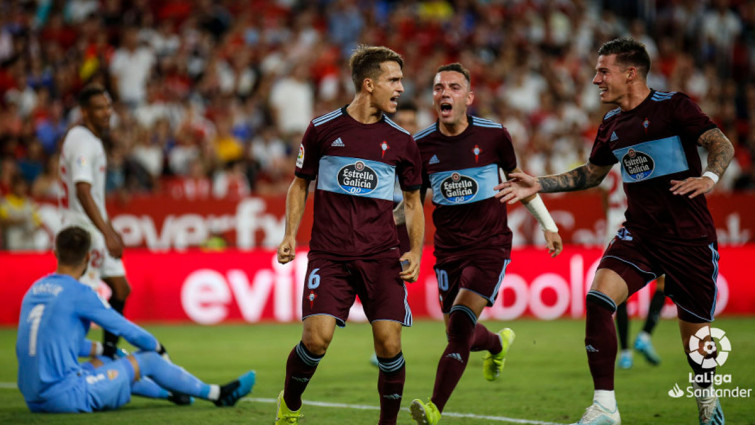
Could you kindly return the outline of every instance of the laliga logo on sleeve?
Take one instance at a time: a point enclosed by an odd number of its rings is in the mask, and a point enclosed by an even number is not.
[[[694,335],[690,337],[689,346],[690,351],[688,354],[691,360],[700,365],[707,370],[718,366],[722,366],[726,361],[731,350],[731,344],[724,331],[718,328],[713,328],[703,327]],[[715,353],[717,350],[716,343],[712,339],[717,339],[720,345],[720,350],[715,358],[707,358],[699,352],[700,347],[708,355]],[[709,335],[711,340],[704,341]]]

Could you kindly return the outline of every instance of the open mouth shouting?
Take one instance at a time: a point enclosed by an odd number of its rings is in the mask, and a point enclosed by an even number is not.
[[[451,116],[453,111],[453,105],[451,102],[447,101],[442,101],[439,106],[439,112],[441,117],[443,118],[447,118]]]

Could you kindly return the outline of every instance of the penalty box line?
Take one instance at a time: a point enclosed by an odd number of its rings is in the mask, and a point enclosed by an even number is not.
[[[466,413],[444,412],[443,417],[449,417],[466,418],[499,422],[530,425],[568,425],[560,423],[532,420],[512,418],[500,416],[481,415]],[[302,404],[319,407],[361,410],[379,410],[378,406],[325,402],[304,400]],[[245,397],[240,400],[246,402],[277,403],[277,399],[267,398]],[[0,382],[0,389],[17,389],[17,384],[14,382]],[[408,407],[401,410],[408,412]]]
[[[475,419],[508,423],[531,425],[568,425],[566,424],[533,420],[521,419],[498,416],[481,415],[466,413],[444,412],[442,417],[451,417]],[[325,402],[304,400],[302,404],[320,407],[348,409],[363,410],[380,410],[377,406],[340,403]],[[245,397],[241,401],[269,403],[277,403],[277,399]],[[409,412],[409,408],[402,408],[401,411]]]

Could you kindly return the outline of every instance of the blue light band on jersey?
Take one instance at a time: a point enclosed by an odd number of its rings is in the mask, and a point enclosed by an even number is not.
[[[498,168],[497,164],[490,164],[485,166],[458,170],[444,171],[430,174],[429,177],[431,182],[433,193],[433,202],[438,205],[457,205],[478,202],[493,197],[496,193],[493,187],[499,183]]]
[[[622,179],[624,183],[634,183],[688,170],[689,168],[679,135],[666,138],[650,141],[619,149],[614,150],[613,153],[621,165]]]
[[[332,156],[325,155],[320,159],[317,183],[317,189],[348,195],[393,201],[394,194],[395,166],[390,165],[382,162],[350,157]]]

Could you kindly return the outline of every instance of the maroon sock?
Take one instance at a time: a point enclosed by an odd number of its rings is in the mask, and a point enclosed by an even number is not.
[[[477,323],[474,329],[474,335],[472,345],[470,351],[474,352],[487,350],[491,353],[495,354],[499,353],[502,349],[501,339],[500,339],[499,335],[488,330],[484,325]]]
[[[611,315],[616,309],[615,303],[608,296],[592,289],[586,296],[586,330],[585,343],[590,371],[594,382],[594,390],[614,390],[614,370],[617,351],[617,340],[616,329]]]
[[[467,306],[457,305],[451,309],[448,327],[448,345],[443,353],[438,365],[433,393],[431,400],[441,412],[461,377],[466,367],[475,331],[476,315]]]
[[[400,410],[405,379],[405,361],[401,352],[393,358],[382,358],[378,357],[378,366],[380,370],[378,382],[378,390],[380,397],[380,419],[378,425],[396,425],[398,414]]]
[[[287,407],[291,410],[298,410],[302,403],[301,396],[305,390],[319,363],[324,355],[317,356],[308,351],[301,341],[290,353],[286,365],[286,378],[284,390],[284,399]]]

